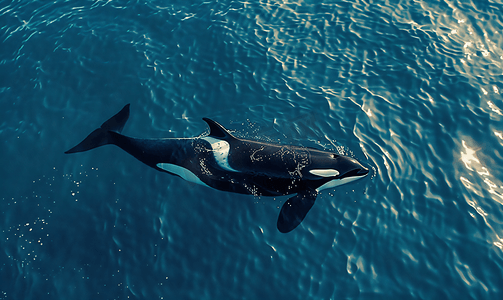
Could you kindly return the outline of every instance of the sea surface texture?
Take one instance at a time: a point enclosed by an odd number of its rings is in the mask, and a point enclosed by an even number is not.
[[[0,299],[387,299],[503,299],[503,4],[502,0],[302,1],[251,0],[247,1],[188,1],[172,0],[118,1],[80,0],[64,1],[2,0],[0,8]],[[369,177],[322,192],[300,227],[284,235],[275,228],[278,214],[287,197],[256,197],[213,190],[149,168],[114,145],[72,155],[63,154],[125,105],[131,102],[131,116],[122,133],[129,136],[158,138],[202,136],[210,132],[202,117],[214,119],[240,137],[322,149],[352,156],[370,169]]]

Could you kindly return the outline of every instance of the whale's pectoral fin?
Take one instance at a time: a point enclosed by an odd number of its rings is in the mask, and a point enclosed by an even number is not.
[[[316,199],[317,195],[317,191],[313,189],[310,189],[299,193],[295,196],[288,199],[283,205],[279,215],[277,223],[277,227],[280,232],[285,233],[289,232],[296,228],[302,221],[305,217],[313,205]]]
[[[120,112],[113,116],[102,124],[101,127],[95,130],[90,134],[81,142],[77,145],[69,150],[65,151],[66,154],[86,151],[97,147],[109,144],[113,144],[114,141],[113,136],[110,132],[120,133],[122,130],[129,117],[130,104],[126,104]]]

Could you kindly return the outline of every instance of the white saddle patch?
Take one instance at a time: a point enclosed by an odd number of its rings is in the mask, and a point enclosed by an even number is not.
[[[339,171],[338,171],[334,169],[312,169],[314,170],[310,170],[309,172],[314,175],[324,177],[334,177],[339,175],[340,174]]]
[[[196,175],[189,170],[184,168],[177,165],[166,163],[158,163],[157,166],[158,167],[173,174],[175,174],[187,181],[209,187],[205,183],[200,180]]]
[[[238,172],[238,171],[234,169],[229,165],[228,158],[229,153],[230,149],[230,146],[228,142],[223,140],[219,140],[215,138],[207,136],[201,139],[205,140],[210,143],[212,148],[215,159],[218,165],[223,169],[228,170],[226,171]]]

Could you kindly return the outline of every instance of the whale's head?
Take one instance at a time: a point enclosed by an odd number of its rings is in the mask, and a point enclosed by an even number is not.
[[[364,167],[360,162],[353,158],[336,154],[330,154],[328,157],[326,156],[321,159],[318,159],[308,171],[311,175],[315,175],[317,179],[326,181],[316,189],[318,192],[325,189],[338,186],[357,180],[366,176],[369,172],[368,168]]]

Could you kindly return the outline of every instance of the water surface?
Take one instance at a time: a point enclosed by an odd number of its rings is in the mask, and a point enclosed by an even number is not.
[[[0,3],[0,192],[0,299],[390,299],[494,299],[501,297],[503,284],[503,188],[501,166],[503,158],[503,36],[502,1],[246,1],[4,1]],[[354,156],[373,170],[371,176],[349,185],[322,192],[303,223],[288,235],[276,231],[277,214],[287,197],[257,197],[232,194],[208,189],[150,169],[116,147],[105,147],[72,156],[62,154],[127,103],[131,103],[131,117],[123,133],[140,137],[193,137],[208,131],[201,117],[210,117],[243,137],[338,151]]]

